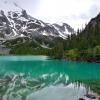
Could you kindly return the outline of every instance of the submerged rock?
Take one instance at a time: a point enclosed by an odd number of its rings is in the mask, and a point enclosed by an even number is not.
[[[78,99],[80,100],[84,100],[86,99],[80,98]]]
[[[92,94],[86,94],[85,96],[92,99],[96,99],[96,95]]]

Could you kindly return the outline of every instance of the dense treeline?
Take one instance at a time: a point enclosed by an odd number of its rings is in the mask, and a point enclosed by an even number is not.
[[[81,30],[77,29],[79,30],[75,33],[68,36],[66,40],[63,41],[54,48],[54,50],[52,50],[53,54],[54,57],[54,54],[56,59],[56,57],[58,58],[62,57],[62,56],[67,59],[80,60],[97,60],[99,59],[100,61],[100,14],[95,18],[94,18],[90,21],[88,25],[86,25],[85,29]],[[60,54],[58,54],[58,53],[57,49],[58,50],[60,51],[61,50],[59,53],[62,53]],[[54,52],[55,50],[55,54]]]
[[[48,49],[44,48],[41,47],[40,44],[26,37],[24,38],[19,38],[7,41],[3,44],[5,44],[7,48],[10,48],[10,54],[12,54],[17,55],[15,54],[20,55],[47,55],[48,53]]]
[[[48,49],[46,49],[36,45],[36,44],[32,42],[30,43],[26,43],[25,41],[25,43],[18,45],[12,47],[10,53],[11,54],[24,55],[47,55],[48,53]]]

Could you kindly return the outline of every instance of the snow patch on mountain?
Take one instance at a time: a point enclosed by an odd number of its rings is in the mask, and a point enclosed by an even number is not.
[[[19,6],[15,3],[7,0],[1,0],[0,2],[0,6],[2,9],[0,12],[0,40],[4,39],[5,40],[15,39],[20,37],[24,37],[33,38],[43,36],[41,37],[45,36],[44,37],[46,36],[51,38],[51,37],[55,38],[60,37],[64,39],[66,39],[68,35],[72,34],[74,33],[74,29],[69,26],[69,25],[65,23],[59,24],[61,25],[57,24],[52,24],[46,23],[31,16],[27,14],[26,10],[24,10]]]

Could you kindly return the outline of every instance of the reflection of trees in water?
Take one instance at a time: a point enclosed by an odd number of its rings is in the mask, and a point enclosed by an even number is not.
[[[98,93],[100,96],[100,80],[92,80],[88,81],[85,81],[84,84],[85,84],[89,87],[90,87],[91,90],[93,90],[93,92]]]
[[[96,93],[100,95],[100,80],[85,80],[79,81],[80,80],[76,81],[73,81],[74,84],[79,87],[82,85],[80,84],[84,84],[85,87],[87,91],[87,93],[91,90]]]
[[[51,74],[46,74],[34,79],[32,77],[26,76],[23,74],[18,74],[17,76],[17,74],[2,76],[4,77],[0,76],[0,100],[2,100],[2,98],[5,94],[9,96],[10,95],[16,96],[18,97],[19,95],[23,97],[21,98],[25,98],[28,94],[34,92],[32,91],[36,91],[48,86],[53,85],[64,84],[62,85],[67,86],[71,84],[71,83],[74,84],[74,88],[77,88],[75,89],[82,87],[82,86],[86,88],[86,93],[87,95],[89,91],[90,92],[91,89],[94,92],[99,94],[100,96],[100,81],[96,80],[70,80],[69,77],[64,74],[53,73]]]

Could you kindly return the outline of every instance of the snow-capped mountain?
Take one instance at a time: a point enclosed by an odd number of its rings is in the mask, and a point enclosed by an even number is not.
[[[27,14],[26,10],[24,10],[15,3],[11,3],[13,8],[14,9],[10,10],[8,8],[8,12],[7,9],[4,9],[0,11],[0,40],[3,41],[14,39],[15,39],[19,37],[27,37],[31,38],[45,36],[52,36],[53,38],[60,37],[64,39],[66,39],[68,35],[68,34],[72,34],[74,31],[73,27],[72,29],[68,24],[64,23],[61,24],[63,25],[53,24],[46,23],[40,20],[36,19],[31,16]],[[8,4],[6,1],[2,3],[4,4],[2,5],[9,5],[9,2]]]

